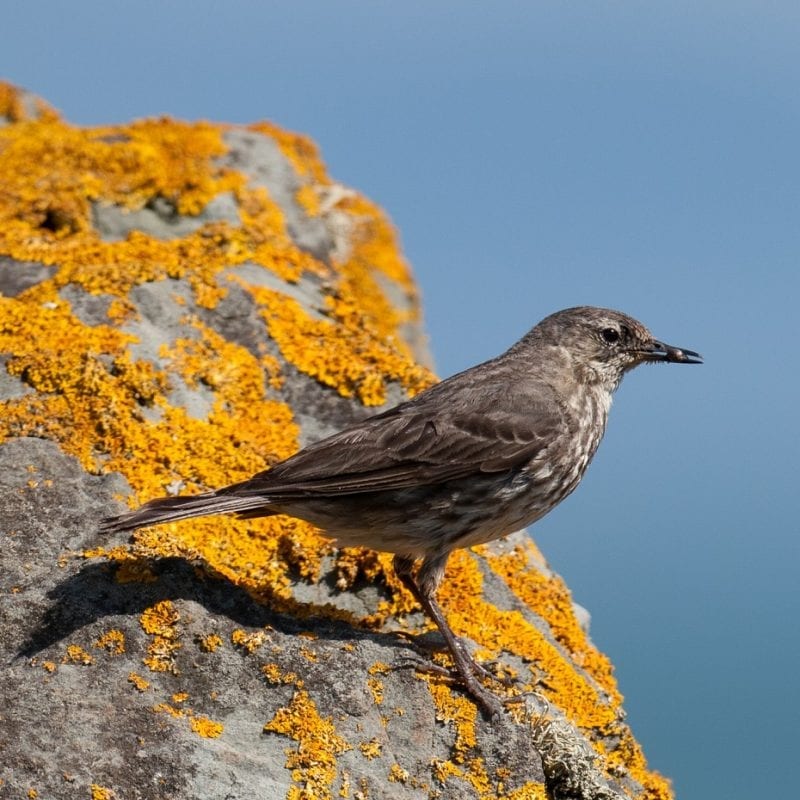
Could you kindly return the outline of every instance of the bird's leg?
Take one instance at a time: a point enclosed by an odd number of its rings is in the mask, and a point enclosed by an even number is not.
[[[497,680],[490,673],[474,661],[450,627],[441,608],[435,597],[436,588],[441,580],[447,558],[447,554],[441,556],[425,557],[416,580],[412,573],[414,559],[399,555],[394,556],[393,565],[396,574],[429,616],[436,623],[452,655],[456,669],[465,687],[488,717],[495,717],[501,713],[502,707],[498,699],[481,684],[476,676],[486,677]]]

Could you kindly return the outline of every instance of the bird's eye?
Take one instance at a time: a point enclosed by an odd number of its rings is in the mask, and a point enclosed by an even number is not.
[[[606,328],[601,331],[601,335],[603,339],[606,343],[611,344],[615,343],[619,340],[620,336],[619,332],[613,328]]]

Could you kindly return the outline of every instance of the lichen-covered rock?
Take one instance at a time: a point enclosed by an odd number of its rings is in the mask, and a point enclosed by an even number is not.
[[[71,127],[44,103],[0,83],[0,305],[0,795],[10,797],[83,798],[652,798],[671,797],[665,780],[649,771],[626,724],[609,661],[596,651],[579,624],[568,592],[524,535],[453,556],[440,596],[452,627],[501,672],[519,678],[509,695],[527,692],[500,722],[482,720],[471,700],[441,674],[417,670],[432,658],[447,665],[440,641],[394,577],[387,554],[333,548],[310,524],[280,516],[261,520],[203,519],[142,531],[130,541],[101,541],[95,531],[98,518],[164,493],[191,493],[244,478],[371,410],[417,392],[431,383],[414,284],[384,214],[360,195],[331,181],[310,141],[266,123],[243,127],[156,120],[96,129]]]

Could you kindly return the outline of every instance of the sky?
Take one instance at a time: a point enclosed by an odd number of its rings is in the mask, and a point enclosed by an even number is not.
[[[314,137],[334,178],[365,193],[389,211],[421,287],[428,331],[439,374],[445,376],[499,353],[543,317],[559,308],[582,304],[611,306],[639,318],[662,340],[702,352],[705,365],[644,367],[627,377],[615,400],[605,441],[578,491],[532,531],[542,551],[592,616],[592,638],[614,661],[631,724],[652,765],[672,778],[680,800],[792,796],[799,697],[797,454],[800,444],[797,328],[800,255],[800,4],[785,2],[505,2],[364,0],[214,3],[203,0],[62,3],[28,0],[4,8],[0,75],[39,94],[78,124],[100,124],[162,114],[243,123],[265,118]]]

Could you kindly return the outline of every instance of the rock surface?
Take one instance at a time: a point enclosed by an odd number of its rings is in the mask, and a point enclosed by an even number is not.
[[[0,796],[55,798],[539,798],[671,798],[667,781],[649,771],[627,725],[609,663],[586,638],[566,590],[524,534],[452,557],[441,598],[452,626],[503,674],[517,675],[518,687],[497,692],[523,695],[501,721],[484,721],[468,698],[444,676],[415,669],[433,658],[446,665],[440,640],[396,581],[387,555],[334,548],[309,525],[283,517],[258,521],[198,520],[141,532],[130,541],[99,541],[97,519],[162,493],[194,492],[242,478],[359,417],[432,383],[414,283],[381,210],[355,192],[330,181],[312,143],[267,123],[238,127],[157,120],[90,130],[71,127],[44,103],[6,84],[0,86],[0,321]]]

